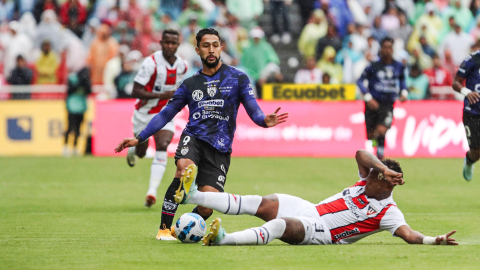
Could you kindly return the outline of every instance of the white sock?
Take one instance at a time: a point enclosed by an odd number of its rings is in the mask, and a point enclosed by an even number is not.
[[[135,154],[136,147],[135,146],[133,147],[129,147],[128,150],[128,154]]]
[[[151,172],[149,188],[147,192],[147,195],[152,195],[156,197],[157,190],[160,184],[166,169],[167,161],[167,152],[165,151],[156,151],[156,153],[151,166]]]
[[[285,220],[281,219],[275,219],[266,223],[261,227],[251,228],[243,231],[226,234],[224,239],[219,242],[219,245],[262,245],[267,244],[275,239],[278,239],[282,237],[284,233],[286,228],[286,224]]]
[[[194,204],[210,208],[219,212],[230,215],[239,215],[244,214],[251,215],[255,215],[262,201],[262,197],[257,195],[249,195],[243,196],[226,193],[214,192],[203,192],[197,191],[189,200],[188,204]]]

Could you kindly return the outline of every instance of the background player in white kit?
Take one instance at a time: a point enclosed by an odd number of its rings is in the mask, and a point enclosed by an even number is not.
[[[225,193],[201,192],[197,190],[195,182],[196,165],[190,165],[181,181],[181,188],[185,195],[180,203],[201,205],[229,215],[237,215],[242,214],[253,215],[267,221],[263,226],[227,234],[221,226],[220,218],[215,219],[211,226],[210,232],[203,240],[204,245],[262,245],[278,239],[290,244],[313,245],[340,244],[350,244],[372,234],[386,230],[410,244],[434,244],[457,245],[450,236],[456,231],[441,236],[430,237],[413,230],[408,226],[401,211],[397,207],[392,197],[392,191],[395,186],[404,184],[403,173],[399,163],[389,159],[381,161],[373,155],[363,150],[358,150],[356,156],[360,179],[355,185],[345,189],[341,192],[322,201],[316,205],[300,198],[284,194],[275,194],[262,197],[257,195],[242,196]]]
[[[134,80],[134,85],[132,96],[137,99],[133,116],[133,131],[135,136],[143,130],[154,116],[159,113],[166,104],[180,84],[181,80],[181,76],[187,72],[188,67],[185,61],[180,57],[176,53],[179,43],[179,35],[178,31],[172,30],[164,30],[161,42],[162,50],[154,53],[146,58]],[[173,138],[175,127],[172,120],[163,128],[154,135],[156,147],[156,152],[151,167],[151,172],[149,186],[145,203],[148,208],[156,202],[156,194],[166,168],[167,162],[167,148]],[[127,156],[127,162],[132,168],[135,164],[137,156],[142,158],[146,155],[146,151],[148,147],[148,139],[147,141],[129,149]]]

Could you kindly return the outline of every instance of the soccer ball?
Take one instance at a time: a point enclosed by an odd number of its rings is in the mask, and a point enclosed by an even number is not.
[[[195,243],[201,240],[204,235],[205,235],[206,231],[206,224],[204,220],[200,215],[193,213],[186,213],[181,216],[177,221],[175,225],[175,232],[177,236],[178,240],[179,240],[183,243]]]

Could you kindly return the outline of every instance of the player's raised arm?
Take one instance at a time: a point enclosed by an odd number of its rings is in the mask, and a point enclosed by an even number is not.
[[[369,174],[370,168],[372,168],[382,173],[385,178],[385,180],[389,182],[393,185],[404,185],[403,174],[394,171],[390,169],[386,166],[376,157],[372,154],[364,150],[358,150],[356,153],[356,159],[360,173],[360,174],[364,176]]]
[[[186,93],[186,87],[182,84],[177,90],[170,101],[167,104],[161,112],[154,116],[143,131],[134,138],[128,138],[119,143],[115,150],[116,154],[120,152],[124,149],[128,147],[133,147],[146,140],[151,136],[164,127],[167,123],[171,121],[178,112],[187,104]]]
[[[408,225],[401,225],[395,232],[395,236],[402,238],[406,242],[410,244],[418,244],[441,245],[458,245],[455,239],[450,237],[456,232],[456,230],[452,231],[448,234],[435,237],[425,236],[421,233],[417,231],[412,230]]]
[[[400,76],[399,77],[400,93],[400,100],[401,102],[405,102],[408,98],[408,93],[409,95],[408,89],[406,84],[405,71],[404,73],[405,68],[404,66],[401,70]]]
[[[379,106],[378,102],[374,99],[367,89],[364,84],[366,79],[368,79],[370,75],[371,71],[371,69],[370,71],[371,66],[368,66],[357,81],[357,85],[361,92],[363,96],[363,98],[369,108],[373,110],[377,110]]]
[[[288,113],[284,113],[277,115],[278,111],[282,108],[279,107],[273,114],[265,115],[259,106],[253,94],[253,90],[250,82],[246,74],[239,77],[240,97],[241,101],[245,108],[247,113],[254,123],[262,127],[266,128],[273,127],[277,125],[285,122],[288,117]]]

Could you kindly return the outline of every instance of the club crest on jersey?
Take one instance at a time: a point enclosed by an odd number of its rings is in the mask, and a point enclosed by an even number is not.
[[[195,90],[192,94],[192,98],[196,101],[198,101],[202,100],[204,96],[202,91],[200,90]]]
[[[216,85],[209,85],[207,88],[207,93],[208,93],[210,97],[214,97],[217,92],[217,88]]]
[[[367,215],[372,215],[377,213],[379,212],[370,205],[369,206],[367,211]]]
[[[189,149],[188,147],[182,147],[181,152],[182,155],[186,155],[188,153]]]

